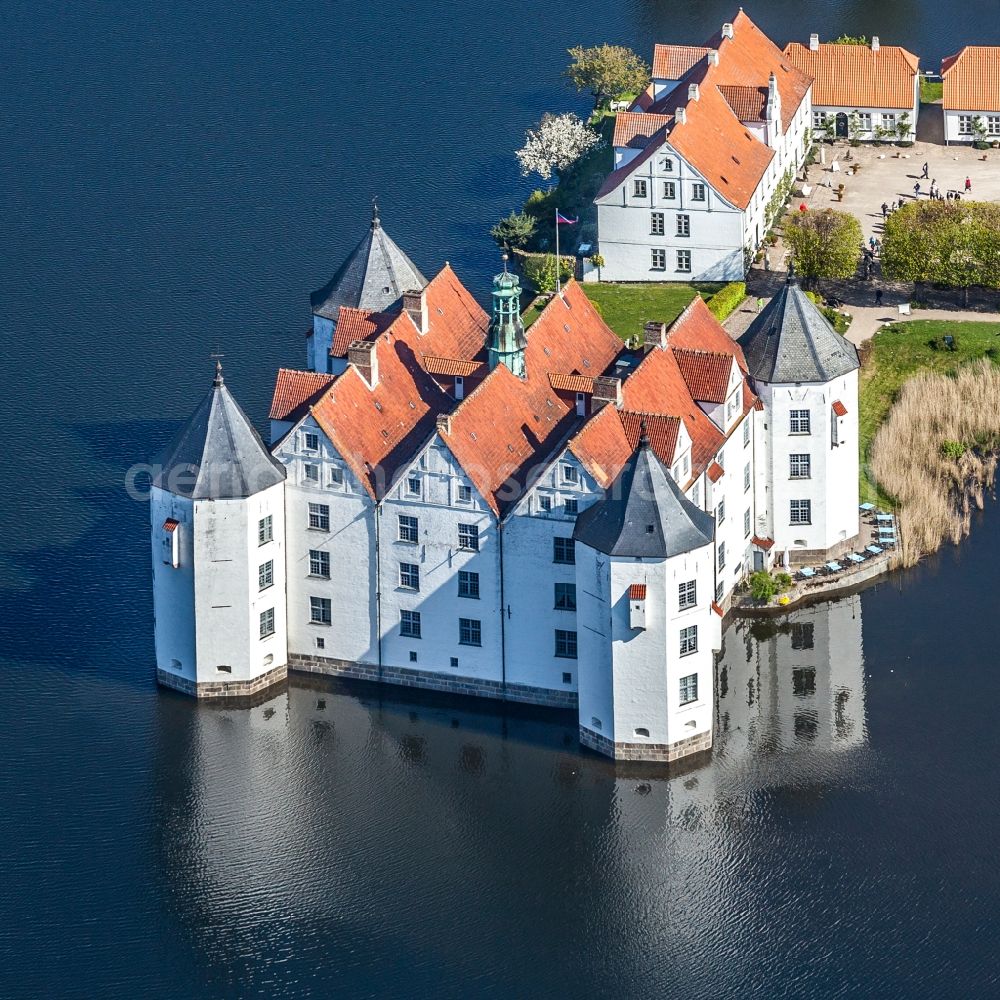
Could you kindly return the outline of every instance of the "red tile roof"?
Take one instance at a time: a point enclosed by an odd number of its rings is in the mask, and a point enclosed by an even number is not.
[[[846,406],[839,400],[835,400],[832,405],[833,412],[839,417],[845,416],[848,412]]]
[[[760,537],[755,535],[751,540],[753,545],[765,551],[771,550],[775,543],[773,539]]]
[[[655,44],[652,66],[652,78],[663,80],[679,80],[690,70],[707,56],[709,49],[704,47],[666,44]]]
[[[164,523],[163,528],[166,532],[171,533],[175,531],[179,526],[180,522],[172,518],[167,518]]]
[[[435,374],[467,377],[485,368],[485,362],[478,360],[466,360],[438,357],[426,355],[422,358],[424,369],[431,374]]]
[[[752,87],[733,85],[721,85],[718,89],[740,122],[746,123],[766,121],[766,109],[768,90],[767,86]]]
[[[943,108],[947,110],[993,112],[1000,112],[1000,46],[967,46],[958,53],[942,61],[943,93]]]
[[[785,55],[796,67],[814,78],[812,97],[813,106],[839,106],[851,108],[887,108],[912,110],[915,102],[915,78],[919,70],[918,57],[898,46],[881,46],[877,52],[865,45],[823,43],[816,52],[797,42],[786,45]]]
[[[646,598],[647,585],[634,583],[629,586],[629,601],[644,601]]]
[[[701,402],[722,403],[727,399],[729,381],[734,361],[733,355],[675,347],[671,345],[681,371],[694,399]]]
[[[622,112],[616,115],[614,133],[612,143],[614,147],[633,146],[637,148],[644,148],[655,135],[672,123],[673,115],[651,114],[628,112]]]
[[[341,305],[339,311],[332,344],[329,352],[331,357],[346,357],[351,343],[372,338],[387,329],[398,313],[394,314],[374,312]]]
[[[283,421],[293,421],[299,419],[311,404],[316,402],[334,380],[334,376],[317,372],[279,369],[277,376],[268,419]]]
[[[713,461],[708,468],[707,473],[709,479],[714,483],[718,482],[723,477],[724,473],[723,467],[716,462]]]
[[[572,375],[557,373],[549,373],[549,382],[553,389],[572,392],[593,393],[594,376]]]

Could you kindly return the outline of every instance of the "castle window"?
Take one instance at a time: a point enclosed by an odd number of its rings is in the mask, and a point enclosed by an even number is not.
[[[666,270],[666,251],[661,248],[655,248],[651,250],[651,269],[656,270]]]
[[[687,214],[678,214],[676,218],[676,235],[680,237],[690,237],[690,216]]]
[[[664,181],[664,198],[667,200],[672,200],[676,198],[676,183],[673,181]]]
[[[690,273],[692,269],[692,259],[690,250],[678,250],[676,253],[676,270],[679,272]]]
[[[563,482],[570,483],[578,483],[578,474],[577,470],[574,466],[566,464],[562,466],[562,476]]]
[[[572,684],[572,672],[562,672],[562,683],[567,684]]]
[[[661,162],[661,167],[664,172],[673,172],[673,161],[669,158],[664,158]]]
[[[564,583],[556,582],[554,585],[554,607],[556,610],[571,611],[575,611],[577,607],[576,598],[576,587],[575,583]]]
[[[650,218],[650,235],[661,236],[665,234],[665,214],[662,212],[652,212]]]
[[[308,503],[308,510],[309,528],[315,530],[329,531],[329,506],[315,503]]]
[[[319,437],[317,433],[307,432],[304,435],[304,446],[305,450],[316,451],[319,449]]]
[[[459,618],[459,644],[474,646],[481,646],[481,621],[473,619]]]
[[[794,409],[790,411],[790,433],[806,435],[810,433],[810,411],[807,409]]]
[[[633,192],[634,196],[644,198],[647,196],[647,182],[643,179],[635,179],[634,181]]]
[[[458,524],[458,547],[464,550],[479,551],[479,530],[477,525],[471,524]]]
[[[679,687],[680,705],[690,704],[698,699],[698,675],[695,673],[681,678]]]
[[[790,500],[790,522],[792,525],[811,524],[811,500]]]
[[[693,487],[690,494],[690,501],[696,506],[700,507],[701,503],[701,497],[700,482],[696,482]]]
[[[457,501],[460,503],[471,503],[472,497],[472,491],[470,486],[466,485],[459,485],[457,489]]]
[[[745,419],[743,426],[743,441],[744,447],[748,446],[750,442],[751,428],[751,423],[750,419]]]
[[[273,664],[274,656],[272,653],[268,653],[263,659],[262,663],[264,667],[268,667]]]
[[[259,635],[262,640],[274,634],[275,630],[275,616],[274,609],[271,608],[259,613]]]
[[[220,672],[230,674],[232,673],[232,669],[231,665],[219,664],[221,665],[217,665],[217,672]]]
[[[419,565],[402,562],[399,565],[399,583],[400,587],[411,590],[419,591]]]
[[[401,636],[421,639],[421,619],[420,612],[404,610],[400,611],[400,632]]]
[[[717,557],[718,555],[717,565],[719,570],[723,569],[725,565],[726,555],[726,550],[725,543],[723,542],[718,545]]]
[[[410,496],[415,496],[419,497],[421,493],[421,479],[417,476],[409,476],[407,482],[407,491]]]
[[[749,507],[744,514],[744,533],[745,537],[749,537],[751,532],[751,511]]]
[[[309,550],[310,576],[330,579],[330,556],[329,552],[318,550]]]
[[[591,727],[598,730],[602,730],[602,721],[597,717],[592,717],[591,722]]]
[[[479,574],[475,572],[463,571],[459,571],[458,578],[458,596],[471,599],[479,599],[480,593]]]
[[[262,545],[273,540],[273,519],[272,515],[267,515],[258,521],[258,544]]]
[[[306,481],[313,483],[319,483],[319,467],[313,464],[305,464],[303,468]]]
[[[419,530],[418,521],[417,517],[398,515],[398,541],[414,543],[418,542]]]
[[[409,662],[417,662],[418,658],[417,652],[410,650],[409,653]]]
[[[555,629],[555,656],[561,658],[577,658],[577,635],[576,631]]]
[[[262,591],[273,585],[273,560],[269,560],[259,565],[258,576],[259,590]]]
[[[643,727],[639,727],[634,730],[635,737],[644,738],[648,738],[650,735],[648,728]]]
[[[325,649],[325,638],[321,637],[316,637],[315,643],[317,649]]]
[[[706,184],[699,182],[693,183],[692,200],[695,201],[706,201]]]
[[[718,503],[716,510],[716,518],[717,524],[721,524],[725,522],[726,515],[725,508],[725,500],[723,499]]]
[[[331,599],[312,596],[310,598],[311,623],[327,625],[332,624],[332,604]]]
[[[453,668],[457,668],[459,665],[459,659],[456,657],[450,657],[450,666]]]
[[[745,492],[749,491],[751,484],[751,463],[746,463],[744,470],[744,490]]]
[[[686,656],[697,652],[697,626],[693,625],[680,630],[680,656]]]
[[[810,478],[811,466],[809,454],[792,454],[789,456],[790,462],[790,478],[795,479],[806,479]]]
[[[565,513],[570,516],[576,516],[578,512],[578,500],[575,498],[565,498]]]
[[[329,482],[331,486],[338,486],[343,484],[343,469],[339,466],[331,466],[329,470]]]
[[[575,564],[575,543],[573,538],[555,537],[553,540],[553,562],[559,564]]]
[[[548,513],[551,509],[551,498],[548,496],[538,496],[538,511]]]
[[[697,602],[696,589],[696,580],[691,580],[679,584],[678,591],[678,606],[679,610],[684,610],[696,606]]]

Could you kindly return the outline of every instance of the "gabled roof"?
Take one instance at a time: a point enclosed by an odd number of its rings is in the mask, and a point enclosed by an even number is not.
[[[371,311],[383,311],[396,302],[404,291],[422,289],[428,282],[414,264],[381,227],[378,215],[373,213],[372,223],[365,236],[327,284],[310,296],[313,313],[336,321],[340,307],[345,306]]]
[[[856,347],[836,332],[796,282],[789,280],[753,321],[739,340],[753,378],[764,383],[824,383],[859,368]]]
[[[210,390],[157,462],[161,470],[153,477],[153,485],[175,494],[195,499],[227,499],[248,497],[283,481],[286,475],[284,466],[270,455],[254,428],[225,385],[221,374],[221,365],[217,365],[217,375]]]
[[[422,358],[424,370],[432,374],[466,377],[478,372],[485,367],[485,362],[477,360],[466,360],[438,357],[426,355]]]
[[[762,86],[720,85],[719,91],[740,122],[745,123],[766,121],[766,108],[768,96],[768,87]]]
[[[734,362],[732,354],[725,354],[674,347],[674,354],[685,380],[694,399],[698,401],[718,404],[725,402],[728,394],[729,381]]]
[[[636,558],[669,558],[709,545],[714,539],[715,519],[688,500],[644,438],[633,456],[600,501],[578,515],[574,531],[574,540],[609,555]]]
[[[898,46],[880,46],[876,52],[868,45],[822,43],[817,51],[793,41],[785,47],[785,56],[797,67],[814,78],[812,94],[813,106],[838,106],[850,108],[888,108],[913,111],[915,97],[914,78],[919,70],[919,60],[915,55]]]
[[[1000,46],[968,46],[942,61],[943,93],[942,103],[944,110],[993,112],[1000,112]]]
[[[376,312],[354,308],[349,306],[341,306],[338,313],[334,335],[329,353],[331,357],[346,357],[351,344],[359,340],[367,340],[386,330],[399,313]]]
[[[278,372],[268,419],[282,421],[296,421],[301,417],[312,403],[316,402],[334,380],[333,375],[308,371],[291,370],[282,368]]]
[[[627,147],[644,148],[655,135],[673,122],[673,115],[649,114],[633,112],[621,112],[616,115],[614,133],[612,143],[613,147]]]
[[[707,56],[709,49],[705,47],[667,44],[655,44],[652,66],[652,78],[663,80],[679,80],[690,70]]]

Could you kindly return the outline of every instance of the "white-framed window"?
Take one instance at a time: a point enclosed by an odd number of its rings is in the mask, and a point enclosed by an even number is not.
[[[633,194],[636,197],[646,198],[647,194],[647,181],[644,179],[634,179]]]
[[[304,449],[311,451],[318,451],[319,447],[319,435],[314,432],[304,432]]]
[[[751,533],[751,510],[749,507],[744,514],[744,536],[749,537]]]
[[[307,463],[303,465],[304,470],[305,480],[311,483],[319,483],[319,466]]]
[[[409,476],[407,479],[407,492],[409,496],[414,496],[419,497],[421,493],[422,482],[420,476]]]
[[[332,602],[330,598],[310,596],[310,623],[328,625],[332,624]]]
[[[404,542],[413,543],[417,543],[419,539],[419,525],[418,518],[412,516],[402,515],[398,515],[398,540]]]
[[[401,562],[399,565],[399,587],[415,591],[419,591],[419,565],[411,563]]]
[[[676,235],[680,237],[690,237],[690,216],[687,214],[678,214],[676,218]]]
[[[458,547],[464,550],[479,551],[479,530],[477,525],[471,524],[458,524]]]
[[[475,619],[459,618],[459,644],[463,645],[478,646],[482,646],[481,635],[481,621]]]
[[[661,162],[661,169],[665,172],[669,173],[673,172],[674,167],[672,159],[668,158],[664,158]]]
[[[696,624],[680,629],[680,656],[686,656],[697,652],[697,634],[698,630]]]
[[[540,512],[549,512],[551,509],[551,497],[544,495],[538,495],[538,508]]]
[[[685,273],[690,273],[692,269],[692,256],[690,250],[676,250],[676,268],[678,272]]]
[[[569,630],[555,629],[555,657],[577,659],[577,632]]]
[[[744,492],[750,491],[751,483],[751,464],[746,462],[744,469]]]
[[[479,599],[480,595],[479,573],[475,572],[465,571],[459,571],[458,578],[458,596],[471,599]]]
[[[273,560],[269,560],[259,565],[258,572],[258,582],[259,590],[262,591],[273,586]]]
[[[575,543],[573,538],[561,537],[553,537],[553,562],[559,564],[575,564]]]
[[[310,576],[330,579],[330,556],[329,552],[321,550],[309,550]]]
[[[564,509],[567,516],[576,516],[578,513],[578,498],[569,497],[564,499]]]
[[[273,516],[269,514],[262,518],[258,522],[258,544],[263,545],[273,540]]]
[[[570,583],[556,582],[554,585],[554,610],[575,611],[577,606],[576,601],[576,587],[575,583]]]
[[[727,401],[726,412],[726,418],[727,422],[732,420],[736,413],[738,402],[738,393],[734,392]]]
[[[706,201],[706,185],[701,182],[694,182],[692,190],[692,201]]]
[[[662,212],[652,212],[650,218],[650,235],[661,236],[665,234],[665,214]]]
[[[566,483],[570,483],[574,484],[578,482],[578,471],[575,466],[567,464],[562,465],[562,481]]]
[[[696,482],[691,490],[690,499],[695,506],[700,507],[701,505],[701,486],[700,482]]]
[[[339,486],[343,484],[343,470],[340,466],[334,465],[329,467],[329,484],[332,486]]]
[[[895,130],[897,123],[897,116],[893,113],[883,113],[881,115],[881,123],[883,128],[889,130]]]
[[[812,117],[813,121],[813,128],[819,130],[824,128],[825,113],[818,111],[813,111]]]
[[[794,409],[790,411],[790,434],[801,434],[805,435],[810,434],[810,411],[807,409]]]
[[[259,617],[259,635],[262,640],[274,634],[275,630],[275,615],[274,608],[270,608],[260,612]]]
[[[400,610],[400,636],[421,639],[421,619],[420,612],[407,610]]]
[[[310,529],[328,531],[329,529],[329,505],[314,503],[308,503],[308,521]]]
[[[464,376],[455,376],[454,381],[454,398],[461,401],[464,397]]]
[[[676,182],[672,181],[664,181],[663,194],[664,199],[668,200],[672,200],[676,199]]]
[[[793,525],[806,525],[811,524],[811,500],[790,500],[790,523]]]
[[[457,501],[464,504],[471,503],[472,499],[472,490],[470,485],[459,485],[457,489]]]
[[[666,250],[661,248],[653,248],[651,251],[651,269],[656,270],[666,270]]]
[[[690,470],[690,453],[686,451],[682,457],[682,473],[685,477],[689,474]]]
[[[858,112],[858,121],[860,129],[864,132],[870,132],[872,129],[872,116],[870,112]]]
[[[681,705],[689,704],[697,700],[698,696],[698,675],[695,673],[681,678],[679,692]]]
[[[726,557],[726,547],[724,541],[718,544],[717,557],[717,568],[720,570],[724,569]]]
[[[973,134],[973,122],[974,116],[970,115],[959,115],[959,134]]]
[[[743,429],[743,443],[744,447],[748,446],[750,442],[751,422],[749,418],[744,420]]]
[[[725,506],[725,501],[723,498],[716,507],[716,519],[718,525],[724,523],[726,515]]]
[[[992,136],[1000,135],[1000,116],[988,116],[986,119],[986,123],[987,133]]]
[[[696,580],[689,580],[679,584],[678,589],[678,610],[684,610],[696,606],[697,602]]]
[[[789,456],[790,466],[790,478],[795,479],[806,479],[810,478],[811,470],[811,462],[809,454],[792,454]]]

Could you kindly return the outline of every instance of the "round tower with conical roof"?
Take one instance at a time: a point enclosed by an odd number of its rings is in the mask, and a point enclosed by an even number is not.
[[[600,501],[580,514],[575,527],[578,620],[588,625],[579,631],[579,719],[581,743],[616,759],[673,761],[712,747],[714,651],[721,645],[721,616],[715,607],[714,518],[688,500],[652,448],[644,432],[637,450]]]
[[[211,388],[155,466],[150,498],[157,679],[161,684],[200,697],[251,696],[284,678],[287,670],[285,559],[284,467],[273,458],[227,388],[219,364]]]

